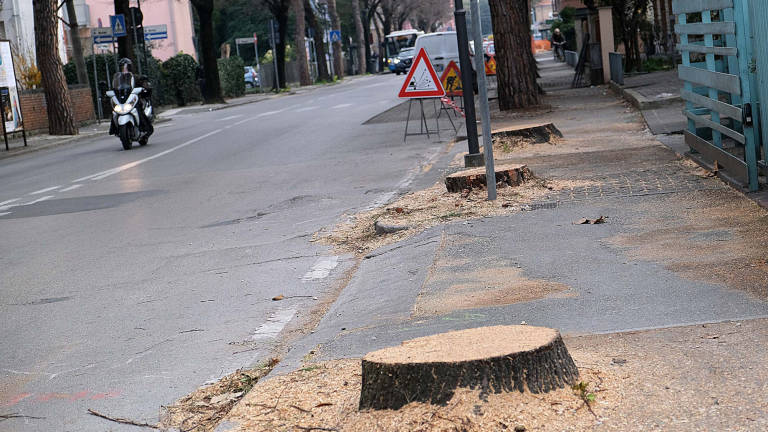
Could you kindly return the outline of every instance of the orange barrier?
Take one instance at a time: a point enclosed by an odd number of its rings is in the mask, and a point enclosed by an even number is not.
[[[535,40],[532,38],[531,40],[533,53],[534,52],[535,53],[539,51],[549,51],[552,49],[550,41],[546,40]]]

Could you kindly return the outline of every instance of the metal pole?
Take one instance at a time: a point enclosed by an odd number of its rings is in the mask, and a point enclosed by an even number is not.
[[[105,57],[105,67],[107,82],[108,88],[112,88],[112,85],[109,71],[108,62]]]
[[[470,0],[470,7],[474,40],[475,52],[475,68],[477,73],[483,134],[488,200],[495,200],[497,197],[494,162],[489,109],[484,62],[484,53],[478,0]]]
[[[136,24],[135,9],[131,8],[131,15],[133,27],[134,45],[134,54],[136,58],[138,66],[138,71],[139,75],[142,75],[142,65],[140,57],[136,51],[136,47],[138,46],[138,36],[136,28]]]
[[[254,41],[254,46],[256,59],[257,71],[259,78],[260,91],[263,93],[263,77],[261,73],[261,66],[258,48],[258,45],[256,41]]]
[[[92,58],[94,74],[94,88],[95,94],[97,98],[97,113],[98,117],[97,120],[97,124],[100,124],[100,121],[103,116],[102,107],[102,100],[101,95],[98,88],[98,81],[96,60],[95,47],[95,42],[92,45],[92,52],[93,50]]]
[[[479,147],[473,89],[472,67],[469,54],[469,43],[467,34],[466,17],[466,12],[463,8],[463,0],[455,0],[455,17],[458,47],[465,109],[467,134],[469,154],[465,156],[465,167],[477,167],[483,165],[483,156],[479,151]]]
[[[280,92],[280,84],[278,72],[277,58],[276,49],[276,44],[274,28],[274,20],[270,20],[270,24],[271,42],[273,62],[274,72],[276,87],[276,92]]]
[[[6,127],[5,123],[5,119],[4,116],[1,120],[5,144],[6,151],[9,151],[9,146]],[[2,95],[0,95],[0,112],[4,113],[4,103],[2,97]],[[10,92],[8,88],[8,95],[10,100]]]

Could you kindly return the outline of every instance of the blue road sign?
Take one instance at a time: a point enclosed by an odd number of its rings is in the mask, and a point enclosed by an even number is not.
[[[341,42],[341,31],[339,30],[331,30],[330,33],[330,38],[331,42]]]
[[[145,40],[155,40],[168,39],[167,26],[168,25],[162,24],[160,25],[152,25],[144,26],[144,36]]]
[[[110,25],[112,29],[114,37],[119,37],[126,36],[127,34],[124,14],[119,14],[115,15],[110,15]]]

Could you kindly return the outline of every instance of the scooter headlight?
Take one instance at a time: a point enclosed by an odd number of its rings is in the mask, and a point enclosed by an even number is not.
[[[119,114],[126,114],[130,112],[133,108],[135,106],[131,103],[128,103],[124,104],[116,104],[114,107],[114,111]]]

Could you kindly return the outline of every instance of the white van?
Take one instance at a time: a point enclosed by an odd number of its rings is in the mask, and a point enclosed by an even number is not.
[[[421,48],[425,49],[430,60],[438,75],[442,73],[450,62],[453,61],[460,66],[457,36],[455,31],[450,32],[441,32],[425,34],[418,37],[415,44],[415,53],[419,52]],[[472,54],[471,45],[470,47],[470,54]]]

